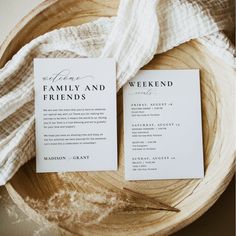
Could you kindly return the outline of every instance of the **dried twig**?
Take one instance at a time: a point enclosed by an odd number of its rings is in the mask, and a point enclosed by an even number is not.
[[[179,212],[180,210],[174,207],[172,207],[153,198],[145,195],[141,193],[139,193],[133,190],[129,189],[125,187],[123,187],[123,190],[127,191],[127,192],[137,199],[140,199],[146,201],[148,203],[150,203],[154,206],[148,206],[144,208],[148,209],[159,210],[163,210],[170,211]]]

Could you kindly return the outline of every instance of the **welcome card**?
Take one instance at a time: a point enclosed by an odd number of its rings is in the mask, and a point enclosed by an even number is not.
[[[116,72],[115,61],[112,59],[99,58],[95,59],[77,58],[70,59],[66,58],[44,58],[44,59],[34,59],[35,102],[36,134],[36,166],[37,172],[54,172],[77,171],[92,171],[113,170],[117,169],[116,100]]]

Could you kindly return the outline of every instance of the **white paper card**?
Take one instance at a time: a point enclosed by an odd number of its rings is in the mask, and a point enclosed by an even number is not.
[[[71,59],[65,58],[44,58],[44,59],[34,59],[35,100],[36,138],[36,166],[37,172],[54,172],[77,171],[92,171],[113,170],[117,170],[117,155],[116,110],[116,87],[115,62],[113,59],[97,58],[98,59],[76,58]]]
[[[199,70],[142,70],[130,81],[125,86],[123,90],[124,116],[124,144],[125,166],[125,176],[126,180],[172,179],[199,178],[204,177],[202,136],[201,111],[200,86]]]

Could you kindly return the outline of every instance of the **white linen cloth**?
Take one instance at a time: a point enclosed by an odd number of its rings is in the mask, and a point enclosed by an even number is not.
[[[235,49],[223,32],[232,31],[234,26],[234,3],[230,0],[128,0],[121,0],[117,17],[109,18],[101,18],[95,21],[83,25],[64,28],[47,33],[33,40],[22,48],[18,52],[0,71],[0,185],[4,185],[16,172],[23,164],[35,156],[34,112],[33,65],[33,58],[40,57],[115,57],[117,64],[117,91],[131,78],[135,75],[140,68],[151,60],[155,54],[164,52],[182,43],[196,38],[227,63],[236,68],[235,55]]]

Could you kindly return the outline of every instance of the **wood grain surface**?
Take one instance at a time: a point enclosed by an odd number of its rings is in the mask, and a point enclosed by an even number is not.
[[[42,208],[55,194],[71,192],[87,194],[99,193],[112,194],[112,196],[129,195],[124,189],[125,187],[155,200],[163,202],[179,209],[179,212],[145,209],[138,210],[134,209],[126,210],[121,207],[117,210],[112,211],[98,223],[87,224],[86,219],[92,216],[85,217],[79,222],[75,222],[74,219],[60,217],[56,224],[64,234],[91,235],[167,235],[177,231],[195,220],[211,207],[225,189],[233,176],[235,167],[235,111],[235,71],[221,61],[210,54],[207,49],[196,41],[191,41],[175,48],[163,54],[155,56],[153,60],[142,69],[187,69],[199,68],[201,76],[201,90],[205,173],[205,178],[198,180],[124,181],[124,174],[123,145],[122,91],[118,93],[117,98],[119,157],[119,170],[115,172],[87,172],[59,174],[54,173],[46,174],[35,174],[35,159],[24,165],[6,186],[9,193],[18,206],[35,220],[43,224],[55,223],[55,219]],[[50,0],[41,4],[20,22],[12,31],[0,49],[0,68],[4,65],[21,47],[34,38],[53,29],[73,25],[78,25],[98,18],[102,16],[112,16],[116,14],[119,2],[116,0],[94,1],[84,0]],[[61,206],[71,201],[66,193],[61,195],[65,197],[65,202],[58,204]]]

